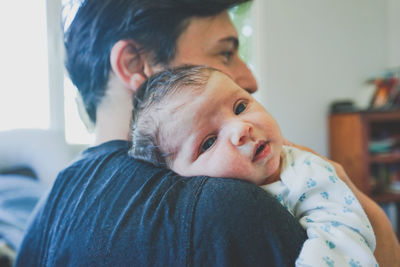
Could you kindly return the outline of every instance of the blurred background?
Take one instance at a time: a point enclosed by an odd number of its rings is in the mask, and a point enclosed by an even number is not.
[[[246,5],[232,10],[231,14],[241,36],[241,54],[256,74],[260,89],[256,96],[278,121],[286,138],[296,143],[311,147],[323,155],[328,155],[327,115],[332,101],[351,99],[364,106],[368,95],[367,80],[400,65],[400,2],[396,0],[338,0],[334,1],[324,0],[255,0],[252,5]],[[73,13],[75,7],[65,0],[32,1],[21,0],[17,2],[9,1],[0,4],[0,29],[2,33],[0,70],[2,85],[0,89],[0,131],[21,128],[32,128],[51,129],[64,132],[67,142],[89,144],[92,139],[90,132],[80,118],[84,117],[77,107],[79,97],[64,71],[62,37],[60,22],[61,8],[64,4],[64,13]]]
[[[230,14],[240,36],[240,54],[254,72],[259,84],[259,91],[254,95],[277,120],[285,137],[292,142],[306,146],[341,163],[357,185],[382,205],[392,221],[393,227],[397,230],[400,198],[400,45],[400,0],[254,0],[252,4],[247,4],[231,9]],[[21,174],[35,177],[47,185],[51,185],[60,169],[66,165],[76,154],[93,141],[92,126],[87,119],[78,94],[65,72],[61,22],[69,23],[81,0],[20,0],[0,2],[0,30],[2,37],[0,49],[0,174],[19,173],[27,167],[30,171]]]
[[[267,0],[254,2],[255,50],[257,54],[255,65],[260,87],[260,99],[277,120],[286,138],[296,143],[308,146],[324,155],[328,155],[327,115],[331,102],[343,99],[357,100],[363,97],[368,89],[367,80],[389,69],[400,66],[400,0],[364,0],[340,1],[318,0],[294,1]]]

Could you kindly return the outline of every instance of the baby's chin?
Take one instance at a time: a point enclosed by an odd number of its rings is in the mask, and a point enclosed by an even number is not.
[[[258,186],[269,184],[276,181],[280,179],[279,173],[278,171],[269,174],[264,172],[260,172],[252,173],[254,174],[249,173],[245,176],[240,176],[236,179],[239,179],[247,181],[252,183]],[[275,173],[277,174],[279,175],[275,175]]]
[[[272,175],[260,177],[254,178],[256,179],[252,179],[252,181],[249,181],[259,186],[270,184],[279,180],[280,180],[280,177],[279,172],[276,176],[275,173]]]
[[[276,181],[280,180],[281,166],[282,156],[279,154],[280,155],[275,157],[269,161],[266,167],[267,168],[266,175],[264,175],[262,179],[259,179],[263,182],[258,185],[263,185],[272,183]]]

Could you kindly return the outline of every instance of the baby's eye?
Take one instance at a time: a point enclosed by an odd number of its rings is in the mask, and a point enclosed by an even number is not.
[[[234,111],[235,115],[239,115],[241,113],[246,109],[247,105],[246,103],[242,101],[243,102],[240,102],[235,106]]]
[[[200,154],[206,151],[210,148],[212,147],[215,142],[217,137],[215,136],[211,137],[210,137],[205,140],[201,146],[200,150]]]

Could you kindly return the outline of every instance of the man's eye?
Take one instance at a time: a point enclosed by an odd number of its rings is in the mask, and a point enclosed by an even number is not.
[[[200,153],[202,153],[206,151],[211,147],[212,147],[215,142],[217,137],[216,136],[212,136],[214,137],[207,138],[203,144],[201,146]]]
[[[224,62],[225,60],[228,64],[232,59],[233,55],[233,52],[231,51],[223,51],[225,52],[221,52],[221,54],[224,58]]]
[[[239,115],[241,113],[245,110],[247,106],[245,102],[240,102],[239,105],[238,103],[234,109],[234,111],[235,115]]]

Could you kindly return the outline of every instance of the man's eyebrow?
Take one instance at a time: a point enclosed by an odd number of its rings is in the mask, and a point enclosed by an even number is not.
[[[227,37],[220,40],[219,39],[219,43],[231,43],[233,45],[234,49],[237,49],[239,46],[239,39],[237,37],[233,36],[229,36]]]

